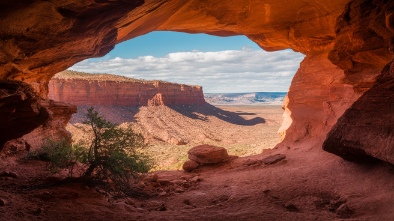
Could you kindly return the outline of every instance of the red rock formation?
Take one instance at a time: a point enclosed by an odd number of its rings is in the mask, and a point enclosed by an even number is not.
[[[49,98],[58,101],[75,104],[75,105],[94,106],[148,106],[171,105],[180,105],[205,104],[202,87],[198,86],[191,86],[179,84],[157,81],[141,81],[127,78],[108,75],[93,75],[82,77],[78,77],[76,72],[62,72],[60,77],[54,77],[49,83]]]
[[[84,1],[42,1],[35,0],[26,2],[12,1],[0,2],[0,35],[2,39],[0,43],[0,79],[9,79],[27,82],[36,90],[37,94],[45,98],[47,93],[47,83],[54,74],[86,58],[103,55],[112,49],[115,44],[155,30],[169,30],[193,33],[206,33],[220,36],[245,35],[267,50],[277,50],[291,48],[307,55],[290,88],[287,109],[287,124],[282,127],[284,136],[283,145],[291,146],[306,142],[321,144],[326,134],[345,110],[364,92],[373,86],[383,66],[391,60],[391,52],[394,27],[394,5],[393,1],[377,0],[372,1],[356,0],[338,0],[304,1],[299,0],[283,2],[274,0],[258,1],[231,0],[227,1],[211,0],[206,1],[194,0],[189,1],[167,0],[125,1],[121,0],[105,1],[92,0]],[[27,128],[23,133],[6,133],[1,137],[4,141],[29,131]],[[23,119],[23,114],[13,112],[7,119]],[[0,131],[4,131],[11,126],[19,129],[19,125],[10,124],[0,125]],[[16,106],[22,106],[26,100],[13,100]],[[160,104],[160,94],[151,102]],[[163,93],[161,98],[165,103],[165,97]],[[375,146],[376,152],[380,148]]]
[[[0,129],[0,149],[9,140],[17,138],[30,132],[41,125],[47,122],[50,117],[50,112],[40,102],[41,98],[35,94],[32,88],[28,84],[14,81],[4,81],[0,81],[0,120],[1,124]]]
[[[323,145],[324,150],[328,151],[341,156],[346,159],[355,160],[368,160],[369,156],[394,164],[394,151],[393,153],[394,142],[394,61],[387,65],[375,85],[368,91],[363,94],[344,114],[328,135]]]
[[[42,146],[48,139],[52,140],[71,139],[71,135],[65,128],[67,124],[71,118],[72,114],[77,113],[77,108],[76,106],[60,102],[50,101],[42,101],[41,105],[47,109],[50,117],[47,122],[33,130],[33,131],[5,145],[6,148],[13,145],[13,143],[22,143],[25,145],[25,149],[36,149]]]
[[[307,56],[301,64],[299,69],[294,77],[288,93],[288,102],[285,102],[285,107],[284,120],[279,132],[282,133],[282,139],[284,139],[281,145],[290,146],[297,145],[301,143],[318,144],[323,142],[327,133],[336,122],[338,117],[340,117],[349,106],[359,97],[360,93],[355,92],[353,85],[343,83],[345,76],[344,71],[331,63],[327,58],[327,54],[323,54],[318,56]]]

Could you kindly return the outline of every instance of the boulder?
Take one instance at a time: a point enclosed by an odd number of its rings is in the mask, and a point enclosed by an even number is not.
[[[191,148],[188,152],[188,158],[201,164],[213,164],[221,162],[229,158],[229,156],[226,149],[222,147],[220,147],[204,144],[205,145],[201,145]]]
[[[183,165],[183,170],[187,171],[185,172],[190,172],[199,167],[199,163],[196,163],[198,162],[191,160],[186,161]]]

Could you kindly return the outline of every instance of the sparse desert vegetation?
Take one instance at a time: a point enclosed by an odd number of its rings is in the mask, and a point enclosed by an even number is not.
[[[55,140],[48,139],[42,147],[33,151],[28,152],[26,158],[45,161],[49,163],[50,171],[54,173],[58,172],[62,169],[68,170],[69,176],[73,178],[74,172],[74,168],[78,168],[79,171],[76,176],[101,186],[106,192],[115,192],[118,194],[130,194],[134,192],[130,182],[135,178],[139,178],[141,174],[149,172],[154,163],[150,157],[139,150],[146,146],[143,136],[139,133],[134,132],[131,127],[121,127],[107,120],[92,108],[88,108],[86,115],[86,119],[84,125],[88,132],[86,139],[71,143],[67,139]]]
[[[152,157],[156,163],[154,170],[168,170],[181,169],[182,165],[187,159],[187,151],[194,146],[202,144],[208,144],[225,147],[228,151],[230,155],[243,156],[255,155],[260,153],[265,149],[273,148],[280,140],[277,131],[280,126],[283,111],[280,106],[224,106],[216,107],[209,105],[204,106],[188,106],[172,108],[163,106],[147,107],[142,107],[135,109],[97,107],[97,110],[113,122],[126,122],[119,125],[122,127],[132,126],[135,131],[142,133],[146,140],[147,145],[140,149],[143,153]],[[73,139],[75,143],[85,143],[90,140],[93,135],[88,126],[77,122],[81,122],[81,116],[88,108],[83,108],[72,119],[73,124],[69,124],[67,128],[73,135]]]

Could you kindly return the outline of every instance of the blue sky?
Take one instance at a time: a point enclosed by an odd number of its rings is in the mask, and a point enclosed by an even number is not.
[[[69,69],[91,73],[108,73],[126,76],[134,78],[154,80],[155,79],[202,86],[205,93],[230,93],[272,91],[287,91],[293,76],[304,56],[289,50],[274,52],[266,52],[253,42],[244,36],[220,37],[203,34],[191,34],[175,32],[153,32],[116,45],[115,49],[103,57],[85,60],[75,65]]]

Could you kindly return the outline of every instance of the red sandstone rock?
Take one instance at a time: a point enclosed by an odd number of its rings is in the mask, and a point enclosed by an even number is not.
[[[186,172],[190,172],[199,167],[199,163],[195,162],[197,161],[191,160],[189,160],[185,162],[182,167]]]
[[[0,151],[6,142],[19,137],[30,132],[41,125],[47,122],[50,117],[50,113],[48,109],[43,106],[40,102],[40,98],[36,95],[31,87],[26,83],[14,81],[0,81]]]
[[[280,161],[285,159],[287,157],[283,154],[274,154],[276,155],[269,156],[263,159],[262,162],[265,164],[274,164]]]
[[[71,135],[65,128],[72,115],[77,112],[77,106],[61,102],[51,101],[42,101],[41,104],[49,110],[51,114],[51,118],[44,124],[34,130],[28,134],[25,135],[20,138],[19,139],[25,142],[31,151],[42,146],[48,139],[55,140],[65,139],[71,141]]]
[[[394,64],[392,61],[391,64],[386,66],[379,79],[375,85],[368,91],[363,94],[344,114],[338,121],[328,135],[323,145],[324,150],[341,156],[346,159],[361,161],[368,160],[369,156],[394,164],[394,75]]]
[[[201,145],[191,148],[188,152],[188,157],[189,159],[198,163],[205,164],[213,164],[221,162],[227,159],[228,159],[229,156],[226,149],[222,147],[220,147],[204,144],[205,145]]]
[[[97,75],[68,71],[64,71],[52,79],[49,83],[49,98],[58,101],[69,103],[76,105],[93,106],[149,106],[172,105],[180,105],[203,104],[205,103],[202,87],[198,86],[193,86],[157,81],[144,81],[111,75]]]
[[[317,56],[307,56],[302,62],[299,69],[294,77],[288,93],[288,98],[284,106],[284,120],[279,131],[281,133],[283,141],[280,145],[288,146],[290,147],[301,143],[308,144],[314,144],[323,142],[327,133],[335,123],[337,119],[361,94],[355,92],[352,85],[342,83],[345,76],[344,71],[334,65],[327,59],[327,54]]]

